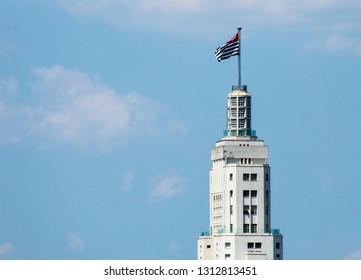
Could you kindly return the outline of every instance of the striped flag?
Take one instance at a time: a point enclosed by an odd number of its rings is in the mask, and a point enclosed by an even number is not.
[[[219,62],[222,60],[227,59],[232,56],[240,54],[239,53],[239,41],[238,32],[233,38],[226,43],[216,49],[215,54],[216,57]]]

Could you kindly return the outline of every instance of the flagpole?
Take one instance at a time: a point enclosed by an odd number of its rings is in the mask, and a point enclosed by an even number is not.
[[[238,31],[239,48],[238,57],[238,87],[240,90],[242,86],[241,81],[241,33],[242,27],[237,27]]]

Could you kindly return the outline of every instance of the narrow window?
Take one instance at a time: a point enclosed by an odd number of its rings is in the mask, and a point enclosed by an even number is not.
[[[250,175],[251,174],[244,173],[243,176],[243,181],[249,181]]]
[[[251,181],[257,181],[257,174],[253,173],[251,175]]]
[[[262,243],[258,242],[255,243],[255,248],[258,249],[262,248]]]
[[[229,180],[232,181],[233,179],[233,173],[230,173],[229,176]]]
[[[249,190],[244,190],[243,193],[244,198],[245,197],[249,197],[250,193]]]
[[[210,249],[211,247],[211,245],[207,245],[207,249]]]
[[[233,197],[233,190],[230,190],[230,197]]]
[[[231,247],[231,243],[229,242],[225,242],[225,248],[230,248]]]
[[[257,224],[252,224],[251,227],[251,233],[257,233]]]
[[[281,245],[281,244],[277,242],[276,245],[276,249],[280,249]]]
[[[252,205],[251,208],[251,214],[253,215],[257,215],[257,205]]]
[[[257,197],[257,190],[252,190],[251,193],[251,197]]]
[[[244,212],[243,210],[244,214],[245,215],[249,215],[250,214],[249,211],[249,205],[244,205]]]
[[[231,258],[231,254],[225,254],[225,259],[227,260]]]
[[[233,224],[230,224],[230,233],[233,233]]]
[[[267,172],[265,176],[266,182],[270,181],[269,180],[269,174]]]
[[[254,248],[254,243],[252,242],[248,242],[247,244],[247,248],[250,249]]]
[[[234,214],[233,213],[233,205],[230,205],[230,215]]]
[[[244,224],[243,227],[243,232],[245,233],[249,233],[249,224]]]

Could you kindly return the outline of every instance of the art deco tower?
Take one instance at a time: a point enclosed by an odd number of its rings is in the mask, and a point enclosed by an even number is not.
[[[283,238],[279,230],[271,228],[271,174],[268,162],[268,147],[256,135],[256,131],[252,130],[251,109],[251,95],[247,90],[247,86],[236,86],[228,95],[228,125],[223,137],[216,144],[211,153],[212,165],[210,172],[210,230],[202,233],[198,240],[198,259],[209,260],[253,260],[257,259],[266,260],[283,259]]]

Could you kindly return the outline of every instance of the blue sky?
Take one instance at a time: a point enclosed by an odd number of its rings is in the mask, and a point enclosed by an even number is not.
[[[361,136],[360,121],[361,22],[359,17],[361,10],[360,1],[322,0],[269,1],[223,0],[221,7],[216,0],[57,0],[0,0],[0,259],[196,259],[196,239],[201,231],[208,230],[208,173],[211,165],[210,150],[221,136],[226,124],[226,95],[237,82],[237,58],[232,58],[218,64],[213,51],[237,32],[237,26],[242,26],[242,79],[253,96],[253,127],[270,148],[270,162],[272,169],[272,227],[279,228],[284,235],[284,254],[286,259],[361,259],[361,190],[359,180],[361,154],[358,142]]]

